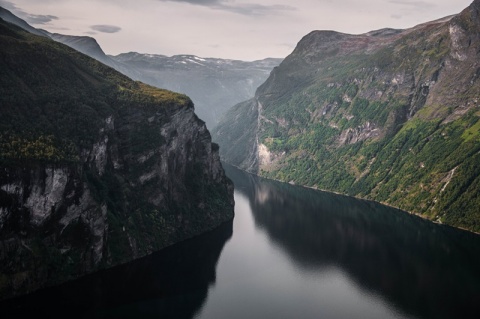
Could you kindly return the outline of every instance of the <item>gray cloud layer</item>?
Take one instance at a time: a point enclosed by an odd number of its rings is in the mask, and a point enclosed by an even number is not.
[[[29,14],[24,18],[28,21],[27,22],[34,24],[46,24],[52,21],[52,20],[56,20],[60,19],[56,16],[50,15],[37,15]]]
[[[424,8],[430,8],[435,6],[435,4],[430,2],[422,1],[402,0],[389,0],[389,2],[394,4],[403,5],[420,8],[426,9]]]
[[[0,6],[6,9],[11,11],[18,10],[18,9],[15,4],[11,3],[13,2],[2,0],[0,0]]]
[[[208,6],[212,5],[219,4],[222,2],[225,2],[225,0],[160,0],[163,1],[182,2],[198,5],[203,5]]]
[[[108,33],[115,33],[120,31],[121,29],[120,27],[111,25],[94,25],[90,26],[91,29],[99,32]]]
[[[33,24],[39,24],[43,25],[48,23],[52,21],[52,20],[56,20],[60,19],[56,16],[52,15],[41,15],[31,14],[27,13],[18,7],[13,3],[9,1],[4,0],[0,0],[0,6],[1,6],[6,9],[11,11],[15,14],[28,22],[28,23]]]
[[[197,5],[209,7],[213,9],[222,10],[244,15],[253,15],[262,16],[283,11],[291,11],[296,9],[291,6],[280,5],[276,5],[246,4],[236,4],[235,2],[226,0],[158,0],[165,2],[175,2],[188,3],[193,5]]]

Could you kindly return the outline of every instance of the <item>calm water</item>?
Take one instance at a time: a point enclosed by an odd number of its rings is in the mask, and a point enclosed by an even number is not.
[[[62,286],[44,290],[29,296],[0,303],[1,318],[25,315],[45,315],[52,318],[193,318],[201,319],[276,318],[480,318],[480,236],[431,223],[405,213],[373,203],[260,179],[227,166],[227,173],[235,183],[236,219],[212,232],[180,244],[138,261],[90,276]]]

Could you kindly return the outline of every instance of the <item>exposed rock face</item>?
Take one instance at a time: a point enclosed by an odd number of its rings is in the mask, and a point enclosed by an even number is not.
[[[480,113],[478,80],[480,72],[480,1],[476,0],[460,14],[425,23],[406,30],[385,29],[358,35],[352,35],[329,31],[314,31],[304,37],[293,51],[258,89],[254,100],[236,105],[213,132],[213,138],[221,145],[221,156],[227,162],[263,176],[275,179],[375,200],[417,213],[436,221],[480,232],[478,206],[480,202],[479,189]],[[247,139],[239,138],[247,128],[254,134]]]
[[[376,137],[379,135],[379,130],[375,126],[375,125],[367,121],[365,124],[356,128],[349,128],[344,131],[340,134],[338,142],[340,145],[353,144],[358,143],[356,142],[362,141]]]
[[[62,45],[28,34],[2,22],[0,26],[0,43],[5,53],[0,59],[0,68],[8,71],[0,76],[0,81],[4,84],[0,106],[0,165],[0,298],[28,292],[41,287],[72,279],[90,272],[129,261],[214,228],[233,217],[233,185],[225,176],[218,154],[218,145],[212,143],[204,122],[195,115],[193,104],[186,96],[154,88],[132,81],[113,70]]]
[[[225,121],[221,122],[215,129],[213,133],[217,140],[222,143],[222,153],[224,158],[228,160],[230,164],[247,170],[251,172],[257,172],[259,160],[258,155],[257,139],[258,133],[258,123],[260,119],[259,114],[259,103],[254,99],[235,105],[229,112],[230,117]]]

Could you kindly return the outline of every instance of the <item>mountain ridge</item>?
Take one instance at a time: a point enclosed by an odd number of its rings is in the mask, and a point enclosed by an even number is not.
[[[220,144],[222,160],[265,177],[377,201],[419,214],[432,220],[478,232],[480,228],[480,216],[475,204],[480,202],[477,158],[480,150],[478,125],[480,115],[478,99],[480,88],[478,84],[480,36],[479,0],[458,14],[420,24],[410,29],[391,31],[374,31],[359,35],[351,35],[328,31],[313,31],[301,39],[295,49],[257,90],[255,98],[234,106],[212,133],[214,140]],[[250,133],[242,132],[242,127],[252,127]]]

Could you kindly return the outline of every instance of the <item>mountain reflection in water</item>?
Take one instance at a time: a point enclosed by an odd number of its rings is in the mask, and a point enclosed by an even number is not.
[[[169,247],[159,252],[132,262],[90,275],[59,286],[40,290],[30,295],[0,302],[0,318],[26,318],[30,317],[49,318],[145,318],[149,317],[182,319],[192,318],[205,302],[209,287],[215,284],[216,276],[215,270],[221,251],[232,234],[232,222],[228,222],[213,231]]]
[[[256,226],[264,230],[272,241],[286,253],[290,260],[299,267],[300,271],[313,272],[332,267],[340,268],[362,289],[382,298],[402,313],[419,318],[478,318],[480,311],[480,236],[446,226],[437,225],[413,215],[372,202],[313,190],[258,178],[226,165],[228,176],[235,182],[236,190],[248,198]]]
[[[480,236],[448,227],[435,224],[404,212],[374,203],[262,179],[224,164],[227,174],[235,183],[235,219],[214,231],[173,246],[153,255],[125,265],[94,274],[64,285],[41,290],[31,295],[0,302],[1,318],[16,318],[28,316],[51,318],[125,318],[266,319],[293,318],[297,319],[390,318],[478,318],[480,313]]]

